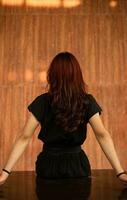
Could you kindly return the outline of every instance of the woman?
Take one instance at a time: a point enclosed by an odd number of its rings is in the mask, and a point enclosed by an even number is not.
[[[89,177],[91,176],[91,167],[86,154],[80,146],[86,140],[87,123],[90,123],[98,142],[112,166],[117,176],[122,182],[127,183],[127,172],[122,167],[117,156],[112,139],[109,133],[105,128],[101,120],[100,116],[102,109],[93,95],[87,92],[86,88],[87,86],[83,80],[82,73],[78,62],[74,55],[68,52],[61,52],[55,56],[51,63],[47,72],[47,86],[49,86],[48,92],[41,94],[34,99],[28,107],[30,115],[20,135],[14,145],[8,160],[1,173],[0,178],[0,184],[3,184],[11,172],[12,168],[26,148],[36,128],[40,125],[41,129],[38,135],[38,139],[42,140],[45,143],[42,150],[37,157],[36,164],[36,171],[37,177],[49,179]]]

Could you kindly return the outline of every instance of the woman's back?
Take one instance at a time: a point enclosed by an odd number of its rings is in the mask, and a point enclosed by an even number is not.
[[[29,111],[33,113],[33,114],[40,123],[41,127],[40,131],[38,135],[38,139],[42,140],[44,144],[41,152],[38,154],[36,162],[36,172],[39,177],[48,178],[60,178],[83,177],[90,176],[91,174],[90,164],[86,154],[81,148],[80,145],[82,145],[86,138],[87,130],[87,124],[91,116],[98,112],[101,114],[102,109],[97,102],[94,96],[88,93],[85,98],[86,102],[84,105],[85,112],[84,119],[83,123],[80,123],[76,130],[71,132],[65,131],[61,126],[56,124],[54,115],[54,111],[51,105],[51,101],[50,96],[48,92],[46,92],[36,97],[28,106]]]

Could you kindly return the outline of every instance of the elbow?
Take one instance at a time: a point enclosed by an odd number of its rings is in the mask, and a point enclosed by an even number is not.
[[[31,138],[32,137],[28,137],[22,134],[23,135],[20,135],[17,139],[23,142],[25,141],[25,142],[30,140]]]
[[[95,135],[97,139],[101,139],[111,137],[110,133],[106,130],[103,130],[105,131],[95,133]]]

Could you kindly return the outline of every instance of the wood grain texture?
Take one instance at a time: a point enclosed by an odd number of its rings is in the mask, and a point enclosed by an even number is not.
[[[83,73],[84,79],[89,86],[89,92],[93,93],[103,110],[101,117],[106,128],[110,133],[112,137],[120,160],[124,169],[127,165],[127,158],[126,160],[127,150],[126,146],[127,140],[127,125],[126,121],[127,117],[127,32],[127,1],[123,0],[119,0],[116,8],[110,8],[108,0],[82,1],[80,6],[68,9],[63,7],[55,8],[34,8],[25,4],[21,7],[17,6],[4,6],[0,1],[0,42],[1,46],[0,55],[0,118],[0,166],[3,166],[7,159],[13,144],[16,138],[19,134],[27,118],[28,114],[27,105],[39,94],[45,92],[46,76],[46,72],[52,59],[58,52],[67,50],[73,53],[79,61]],[[88,125],[87,140],[84,142],[83,147],[89,158],[92,168],[98,169],[111,168],[111,166],[106,158],[99,145],[95,139],[94,134],[89,124]],[[38,129],[35,133],[29,145],[20,159],[12,170],[34,170],[36,157],[42,146],[41,141],[37,140]]]

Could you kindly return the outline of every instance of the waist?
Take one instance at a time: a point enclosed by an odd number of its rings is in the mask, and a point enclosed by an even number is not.
[[[69,147],[63,146],[65,147],[55,147],[47,146],[45,143],[43,146],[43,151],[54,152],[62,152],[60,153],[68,152],[66,153],[80,152],[81,150],[81,146],[80,145],[76,146]]]

